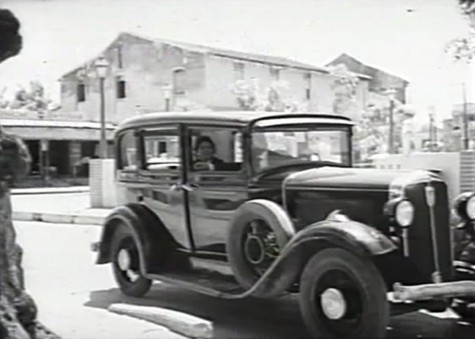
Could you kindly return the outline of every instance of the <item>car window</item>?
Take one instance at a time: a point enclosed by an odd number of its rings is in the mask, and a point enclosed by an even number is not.
[[[229,128],[211,128],[194,128],[190,129],[191,135],[189,148],[190,152],[189,159],[191,159],[190,168],[191,171],[240,171],[242,167],[242,136],[240,130]]]
[[[172,130],[168,131],[163,131],[155,132],[152,134],[145,134],[143,138],[145,161],[144,167],[147,169],[157,171],[163,170],[178,169],[180,162],[180,151],[179,138],[176,130]]]
[[[138,166],[137,150],[137,146],[136,137],[134,131],[128,131],[121,136],[119,140],[120,156],[119,164],[118,165],[119,169],[128,170],[137,170]]]

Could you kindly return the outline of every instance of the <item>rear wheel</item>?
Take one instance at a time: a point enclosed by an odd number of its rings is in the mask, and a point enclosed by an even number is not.
[[[389,304],[386,297],[386,288],[383,280],[379,272],[371,261],[339,248],[324,249],[317,254],[308,262],[301,277],[300,290],[300,305],[302,316],[312,336],[326,338],[383,338],[386,333],[386,329],[389,319]]]
[[[140,259],[138,247],[131,231],[124,225],[119,225],[114,234],[112,245],[112,262],[114,277],[122,292],[126,295],[136,297],[140,297],[146,294],[150,289],[152,281],[142,276],[140,270]]]

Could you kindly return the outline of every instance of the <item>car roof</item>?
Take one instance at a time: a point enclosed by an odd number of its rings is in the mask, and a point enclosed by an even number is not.
[[[118,127],[117,131],[138,127],[155,126],[163,124],[183,123],[213,125],[229,125],[244,126],[256,120],[271,118],[293,118],[291,123],[295,123],[296,118],[302,118],[311,119],[312,122],[326,124],[353,125],[350,119],[346,117],[337,115],[316,113],[292,113],[257,111],[189,111],[185,112],[163,112],[149,113],[139,116],[133,117],[123,121]]]

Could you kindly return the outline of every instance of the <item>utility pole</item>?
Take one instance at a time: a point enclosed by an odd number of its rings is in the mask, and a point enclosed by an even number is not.
[[[394,113],[395,103],[393,99],[393,98],[390,99],[389,114],[389,142],[388,153],[393,155],[394,151]]]
[[[429,150],[432,151],[433,149],[433,124],[434,120],[433,115],[431,112],[429,115]]]
[[[465,83],[462,83],[463,93],[463,149],[468,151],[469,147],[469,141],[470,135],[469,136],[468,116],[467,107],[466,88]]]

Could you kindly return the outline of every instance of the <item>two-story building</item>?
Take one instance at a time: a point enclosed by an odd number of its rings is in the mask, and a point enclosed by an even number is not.
[[[385,92],[391,89],[395,91],[395,99],[404,104],[406,103],[406,90],[409,84],[407,80],[366,64],[355,58],[345,53],[343,53],[332,61],[326,65],[329,67],[340,64],[344,64],[350,72],[364,75],[369,78],[368,89],[374,95],[384,95]]]
[[[107,121],[115,124],[128,117],[154,111],[206,109],[215,110],[227,110],[240,109],[236,95],[232,90],[237,81],[241,80],[247,83],[256,85],[263,90],[278,81],[288,84],[287,94],[292,100],[303,104],[310,111],[332,113],[334,96],[332,87],[334,79],[327,68],[319,67],[280,57],[246,53],[159,39],[150,39],[127,33],[122,33],[100,54],[108,61],[109,67],[105,82],[105,106]],[[100,92],[99,81],[94,72],[95,58],[77,68],[68,72],[61,77],[61,103],[63,114],[80,115],[87,121],[100,121]],[[360,74],[360,80],[356,93],[358,110],[365,108],[370,77]]]

